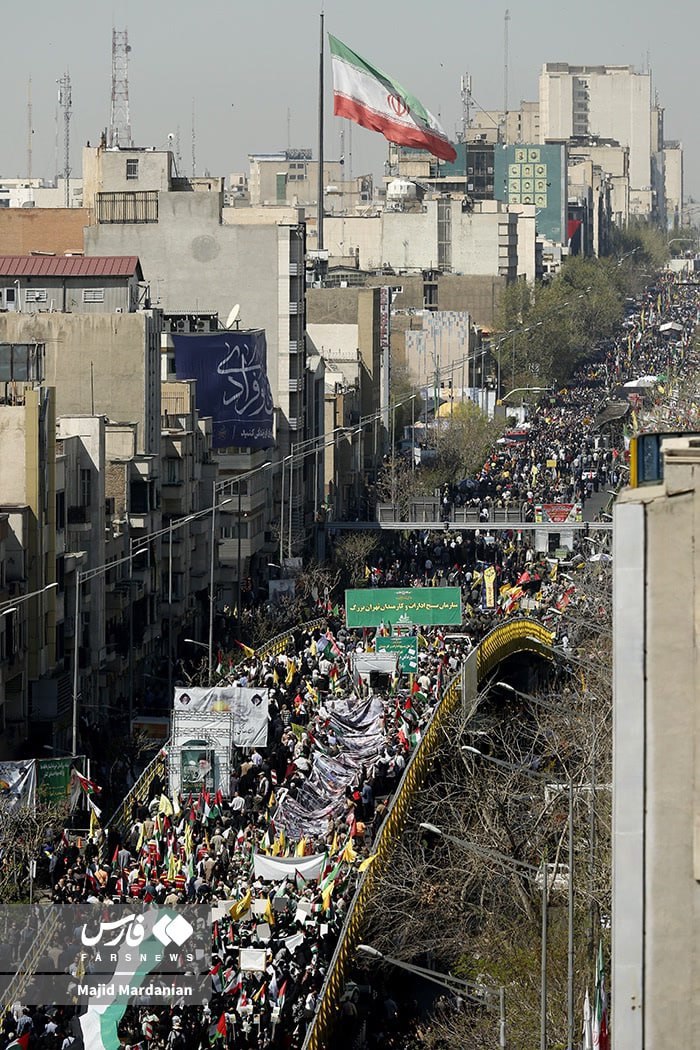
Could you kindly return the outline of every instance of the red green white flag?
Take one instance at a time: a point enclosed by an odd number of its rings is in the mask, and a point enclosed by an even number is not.
[[[390,141],[402,145],[424,150],[446,161],[455,161],[456,152],[438,121],[420,102],[396,81],[353,51],[329,33],[329,42],[332,61],[335,115],[347,118],[370,130],[377,131]]]

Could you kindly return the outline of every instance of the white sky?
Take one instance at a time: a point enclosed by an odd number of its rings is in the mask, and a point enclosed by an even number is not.
[[[315,0],[128,0],[36,0],[32,3],[5,3],[2,18],[0,85],[5,103],[0,124],[0,176],[13,177],[27,173],[27,80],[33,78],[33,174],[52,178],[55,169],[57,80],[68,69],[72,80],[73,114],[71,125],[73,174],[80,175],[80,149],[88,139],[94,144],[110,120],[111,28],[128,28],[130,45],[130,111],[135,144],[163,147],[179,127],[184,172],[191,172],[191,110],[195,98],[197,170],[219,175],[248,169],[247,153],[284,148],[288,143],[288,110],[291,145],[316,148],[319,5]],[[697,142],[697,57],[700,34],[700,4],[695,0],[667,0],[662,6],[649,0],[588,0],[587,4],[568,0],[510,0],[509,104],[514,109],[521,99],[536,100],[538,72],[544,61],[651,65],[660,103],[666,108],[666,139],[682,139],[686,152],[686,194],[700,199],[700,147]],[[503,5],[473,0],[325,0],[326,28],[406,86],[437,116],[452,136],[461,122],[460,75],[472,74],[474,97],[484,109],[499,109],[503,100]],[[381,175],[386,149],[382,137],[356,127],[352,131],[352,172]],[[326,156],[340,155],[340,129],[348,124],[332,116],[329,60],[326,52]],[[59,167],[64,166],[61,128]]]

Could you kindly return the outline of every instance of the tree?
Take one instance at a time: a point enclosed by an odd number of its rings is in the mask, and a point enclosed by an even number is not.
[[[346,532],[336,544],[335,549],[335,558],[342,574],[342,579],[345,586],[350,587],[362,585],[365,581],[365,569],[371,554],[375,551],[379,544],[378,536],[372,531]]]
[[[45,858],[43,847],[49,843],[57,846],[69,815],[69,803],[47,803],[37,799],[35,805],[11,804],[4,799],[0,804],[0,899],[4,902],[15,902],[26,901],[29,896],[30,864],[36,865]]]

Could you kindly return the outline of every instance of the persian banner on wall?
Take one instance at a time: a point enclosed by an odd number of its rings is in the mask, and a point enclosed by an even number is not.
[[[273,446],[273,398],[267,374],[266,336],[263,330],[225,330],[203,334],[173,334],[177,379],[197,379],[197,406],[200,416],[212,416],[212,442],[214,448],[233,447],[269,448]]]
[[[217,714],[229,717],[232,723],[233,741],[236,746],[245,747],[267,746],[268,711],[269,703],[266,689],[259,690],[237,686],[228,687],[210,687],[176,688],[174,692],[174,711]]]
[[[431,625],[442,624],[456,625],[462,623],[461,592],[459,587],[417,587],[404,589],[381,588],[351,589],[345,591],[346,621],[347,627],[357,627],[402,624]]]

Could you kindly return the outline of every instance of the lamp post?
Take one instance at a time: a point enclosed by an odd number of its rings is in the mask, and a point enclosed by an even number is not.
[[[211,513],[210,558],[209,612],[208,651],[208,684],[212,686],[213,668],[213,634],[215,607],[215,549],[216,513],[217,509],[233,502],[232,498],[225,499],[217,505],[217,485],[214,481],[213,490],[213,497]]]
[[[483,1005],[487,994],[498,994],[499,1002],[499,1049],[505,1050],[506,1045],[505,986],[494,987],[467,981],[452,975],[434,971],[384,954],[372,946],[365,944],[357,944],[357,952],[374,960],[383,962],[425,979],[454,993],[460,994],[470,1001]]]
[[[567,1049],[573,1050],[574,1044],[574,830],[574,788],[572,775],[567,772],[566,777],[568,800],[568,826],[567,830],[568,876],[567,882],[568,898],[567,944]],[[545,775],[526,767],[520,767],[484,753],[474,747],[463,745],[462,750],[477,755],[492,764],[516,773],[521,773],[544,782],[551,779]],[[558,711],[556,705],[540,702],[536,697],[521,693],[507,683],[498,681],[497,686],[505,689],[549,710]]]
[[[537,876],[541,869],[494,850],[482,847],[478,844],[456,837],[433,824],[422,823],[418,826],[423,830],[449,841],[461,849],[497,863],[507,870],[509,869],[515,873],[526,872],[532,876]],[[543,856],[541,865],[542,877],[541,973],[540,986],[540,1050],[547,1050],[547,947],[548,925],[548,882],[547,867]]]

